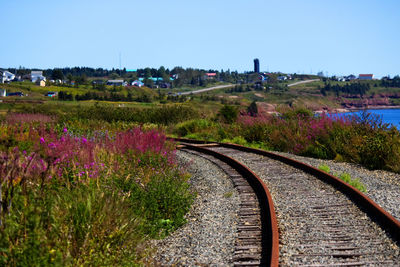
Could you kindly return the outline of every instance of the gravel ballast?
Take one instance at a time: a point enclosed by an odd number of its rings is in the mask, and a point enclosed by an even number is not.
[[[203,158],[186,152],[178,151],[176,155],[181,166],[185,166],[185,170],[192,174],[190,181],[191,187],[197,194],[196,198],[189,213],[186,216],[188,222],[183,227],[178,229],[164,240],[153,241],[153,245],[157,250],[154,256],[154,260],[156,265],[201,266],[229,266],[233,264],[234,247],[237,234],[238,213],[240,201],[238,194],[228,176],[221,169],[211,162]]]
[[[339,162],[331,160],[324,160],[312,158],[297,156],[289,153],[273,152],[299,161],[300,161],[312,166],[318,168],[322,165],[325,165],[329,166],[331,174],[337,175],[335,174],[349,173],[352,179],[358,178],[365,186],[367,191],[365,194],[389,213],[398,220],[400,220],[400,175],[392,172],[379,170],[369,170],[359,165],[350,163]]]
[[[227,148],[216,147],[212,149],[229,156],[245,164],[265,182],[271,193],[278,221],[280,250],[279,266],[355,266],[362,265],[375,266],[396,266],[400,259],[400,251],[398,245],[392,241],[380,227],[375,223],[348,198],[336,189],[308,174],[282,163],[263,156]]]

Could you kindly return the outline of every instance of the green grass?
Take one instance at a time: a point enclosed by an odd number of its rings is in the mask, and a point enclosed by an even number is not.
[[[360,191],[365,193],[367,191],[365,185],[357,178],[351,178],[350,174],[343,172],[345,173],[338,174],[336,173],[333,175],[340,179],[346,183],[347,183]],[[330,167],[327,165],[320,165],[318,168],[323,171],[327,173],[330,173]]]

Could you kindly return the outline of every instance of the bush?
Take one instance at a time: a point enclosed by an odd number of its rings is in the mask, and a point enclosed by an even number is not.
[[[203,132],[205,129],[207,132],[211,128],[215,127],[215,123],[210,122],[209,120],[203,119],[197,119],[195,120],[191,120],[177,124],[175,128],[174,133],[175,133],[180,136],[186,136],[189,134]]]
[[[236,121],[238,117],[239,112],[237,108],[235,106],[225,105],[220,109],[219,114],[220,118],[221,117],[223,122],[228,123],[232,123]]]
[[[362,145],[359,151],[360,159],[360,163],[367,167],[371,169],[382,169],[386,167],[388,160],[394,155],[393,150],[394,148],[392,143],[388,134],[382,131],[378,131],[370,135],[364,136]]]

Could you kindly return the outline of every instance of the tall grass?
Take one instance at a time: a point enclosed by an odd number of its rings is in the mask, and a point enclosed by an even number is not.
[[[176,104],[147,107],[116,107],[104,105],[77,106],[57,105],[47,105],[23,105],[15,106],[16,111],[20,113],[36,113],[57,116],[59,120],[63,121],[80,120],[84,119],[91,120],[98,120],[105,121],[110,123],[119,121],[123,122],[154,123],[164,125],[169,125],[200,117],[199,114],[193,107],[182,104]]]

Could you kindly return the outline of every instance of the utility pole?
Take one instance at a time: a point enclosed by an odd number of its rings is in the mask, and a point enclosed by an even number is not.
[[[121,71],[121,52],[119,52],[119,68]]]

